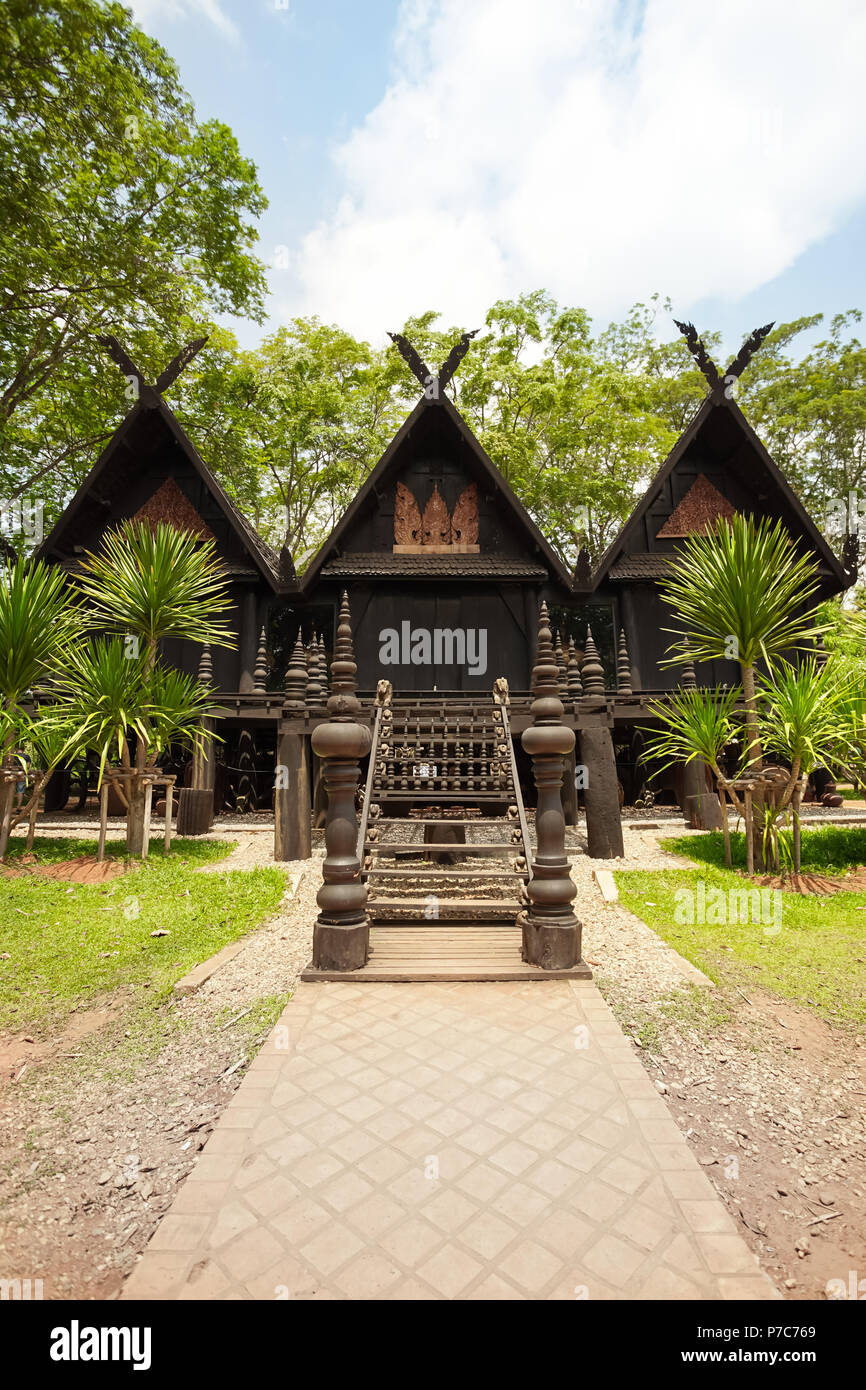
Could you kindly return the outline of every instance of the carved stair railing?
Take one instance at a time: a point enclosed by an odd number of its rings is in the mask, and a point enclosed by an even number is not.
[[[517,807],[518,820],[523,846],[523,851],[526,865],[527,885],[531,881],[533,857],[531,853],[528,826],[520,781],[516,762],[516,758],[506,704],[502,703],[496,707],[501,711],[504,739],[508,752],[515,803]]]
[[[383,706],[377,705],[375,712],[371,746],[357,841],[357,854],[361,868],[361,877],[366,878],[364,867],[364,849],[367,837],[370,809],[373,797],[374,780],[383,720]]]

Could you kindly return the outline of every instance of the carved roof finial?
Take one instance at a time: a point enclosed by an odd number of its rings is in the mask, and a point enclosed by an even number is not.
[[[689,322],[682,322],[674,319],[675,325],[684,336],[689,350],[707,381],[714,396],[724,399],[732,399],[731,384],[733,380],[739,377],[774,326],[773,322],[754,330],[744,342],[739,352],[729,364],[723,378],[710,357],[703,341],[698,335],[694,325]]]

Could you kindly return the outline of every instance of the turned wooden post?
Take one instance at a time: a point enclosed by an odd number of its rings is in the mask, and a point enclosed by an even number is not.
[[[358,828],[355,801],[360,774],[359,761],[371,751],[371,728],[356,721],[361,707],[356,695],[357,666],[354,658],[348,597],[344,591],[342,598],[331,675],[332,693],[327,703],[329,720],[317,727],[312,736],[312,747],[324,764],[324,781],[328,802],[325,826],[326,857],[323,866],[323,882],[316,899],[321,910],[314,928],[313,969],[349,971],[365,966],[368,957],[369,927],[366,907],[367,889],[361,878],[357,846]]]
[[[261,626],[253,675],[253,693],[262,694],[266,693],[266,684],[268,671],[267,656],[267,635],[265,626]]]
[[[274,858],[278,861],[309,859],[312,853],[311,836],[311,811],[306,736],[304,732],[306,671],[304,649],[299,631],[285,677],[285,695],[277,744],[277,762],[274,798],[275,825]]]
[[[630,661],[624,629],[621,628],[616,660],[617,694],[627,697],[631,697],[633,693]]]
[[[562,724],[563,706],[559,694],[559,670],[549,628],[547,605],[541,604],[536,662],[533,672],[534,699],[531,706],[533,724],[522,733],[521,744],[532,760],[534,781],[537,789],[536,848],[528,890],[530,908],[522,914],[523,954],[525,961],[549,970],[572,968],[581,961],[581,927],[570,906],[576,893],[565,851],[565,824],[561,792],[565,758],[574,750],[575,732]]]

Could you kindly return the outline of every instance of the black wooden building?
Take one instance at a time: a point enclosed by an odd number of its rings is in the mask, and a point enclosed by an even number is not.
[[[425,392],[324,544],[299,578],[287,551],[277,552],[259,536],[222,488],[158,390],[144,390],[41,547],[40,555],[75,576],[85,550],[96,549],[105,530],[126,517],[162,520],[213,540],[230,584],[236,650],[214,650],[214,679],[223,699],[222,752],[230,786],[244,740],[246,760],[259,772],[253,804],[267,800],[289,654],[299,631],[306,642],[316,632],[331,653],[340,594],[349,593],[360,691],[371,696],[380,680],[389,680],[397,693],[489,693],[496,677],[506,677],[512,693],[527,692],[534,658],[539,604],[546,599],[557,626],[581,655],[590,625],[605,670],[606,722],[614,732],[623,766],[630,760],[628,730],[645,719],[640,695],[671,688],[678,675],[661,664],[674,625],[657,589],[682,538],[735,511],[782,519],[795,543],[818,564],[822,598],[836,594],[852,582],[729,393],[712,389],[594,571],[580,562],[573,574],[547,541],[445,392]],[[166,657],[188,671],[196,671],[201,652],[180,641],[166,644]],[[718,662],[698,666],[698,683],[737,682],[734,664]],[[615,650],[623,632],[631,666],[627,699],[618,688]],[[576,704],[565,712],[579,731],[582,713]]]

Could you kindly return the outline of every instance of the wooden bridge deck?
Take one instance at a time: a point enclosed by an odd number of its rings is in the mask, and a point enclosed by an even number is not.
[[[352,973],[306,969],[301,978],[306,981],[335,981],[357,983],[456,981],[546,981],[563,978],[592,979],[592,972],[584,962],[568,971],[546,971],[521,960],[521,931],[519,927],[466,925],[450,922],[446,925],[400,926],[373,926],[370,931],[370,957],[367,965]]]

